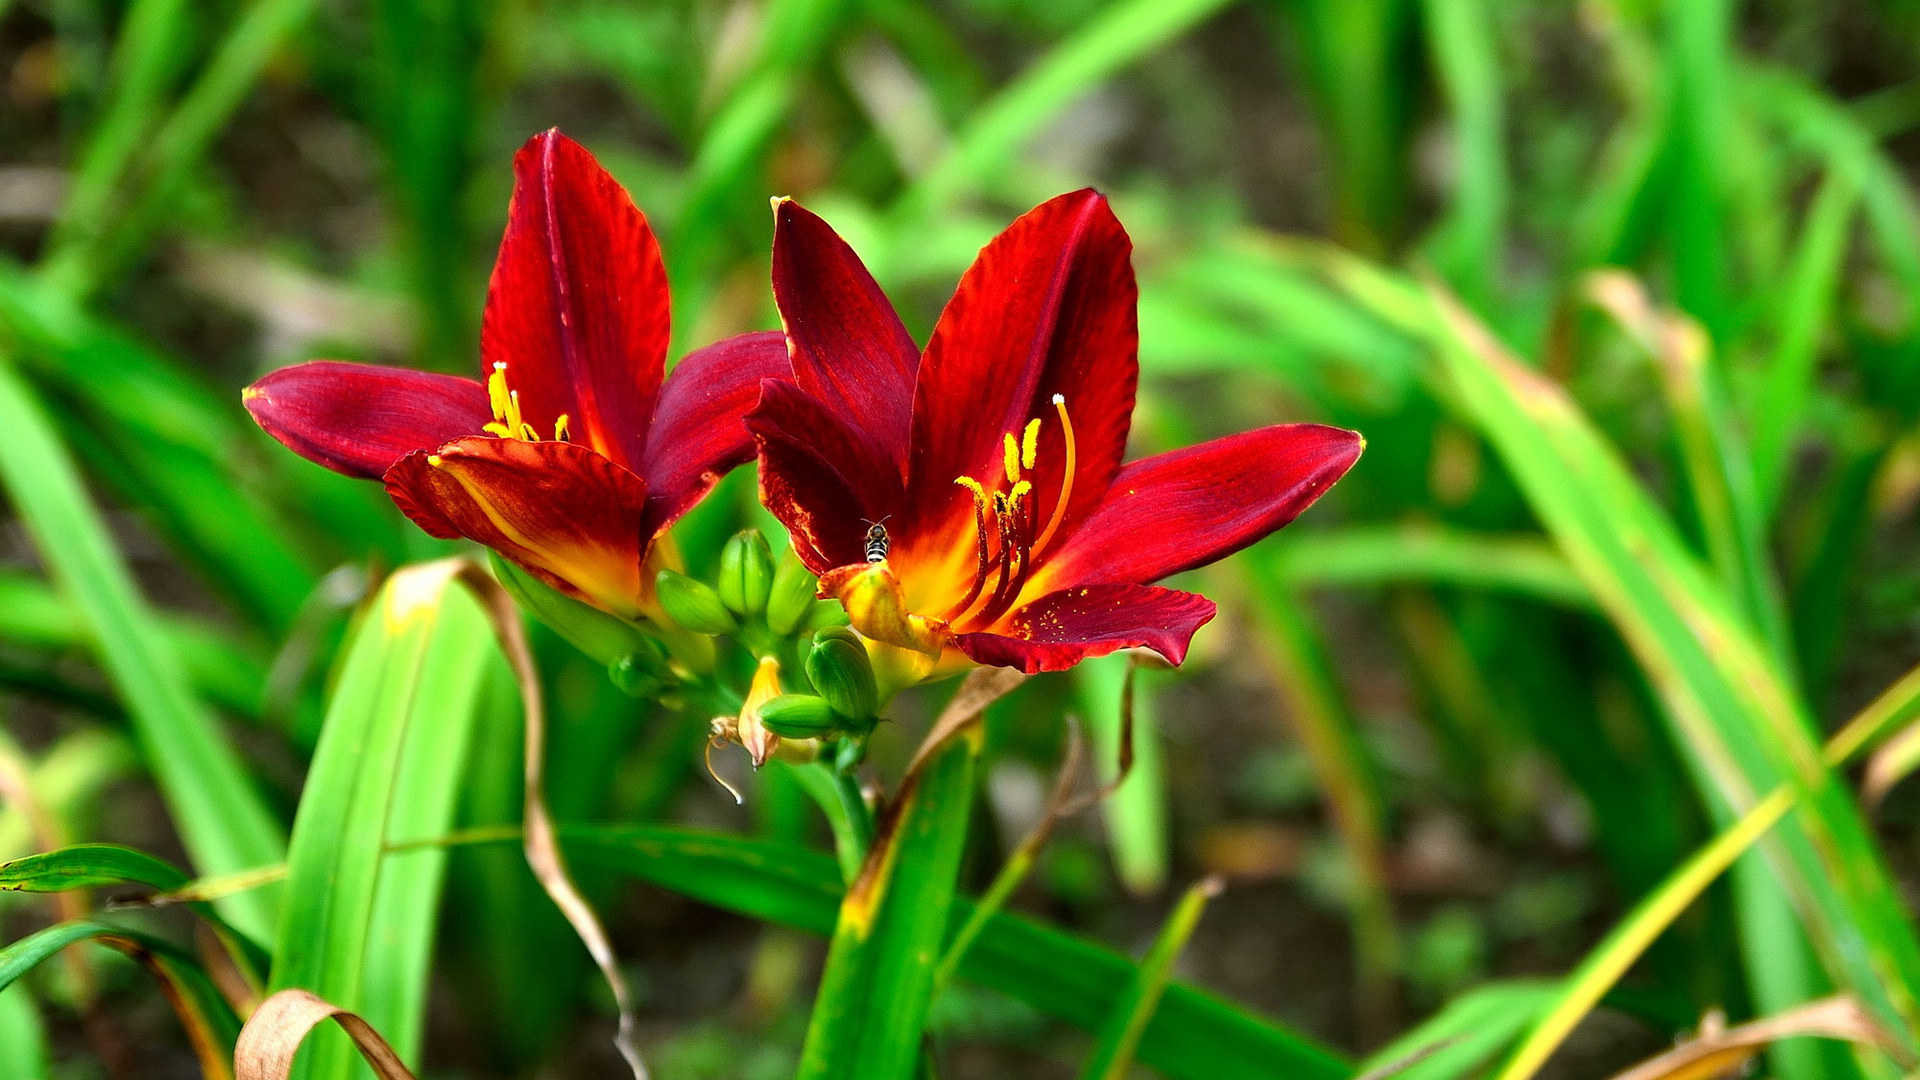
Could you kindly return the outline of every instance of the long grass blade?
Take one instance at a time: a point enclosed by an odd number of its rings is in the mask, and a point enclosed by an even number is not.
[[[1437,257],[1446,274],[1470,300],[1485,303],[1501,278],[1505,224],[1509,199],[1505,141],[1505,109],[1500,86],[1500,70],[1490,6],[1480,0],[1422,0],[1422,14],[1430,49],[1447,96],[1455,165],[1451,209],[1434,239]]]
[[[860,1076],[881,1079],[910,1076],[920,1053],[921,1032],[930,1002],[935,966],[946,930],[975,785],[974,770],[982,739],[975,727],[948,741],[895,797],[878,824],[869,859],[842,902],[797,1073],[802,1078]],[[886,1009],[872,1009],[874,1002],[888,1002]]]
[[[1784,883],[1802,900],[1810,936],[1831,974],[1895,1027],[1920,1010],[1909,987],[1920,984],[1920,949],[1851,797],[1822,765],[1804,708],[1683,547],[1674,531],[1563,393],[1504,353],[1465,313],[1443,298],[1437,301],[1442,330],[1437,345],[1470,413],[1497,449],[1549,529],[1639,658],[1662,697],[1678,741],[1690,750],[1704,798],[1717,817],[1729,823],[1782,781],[1805,789],[1810,809],[1779,834]],[[1770,942],[1748,939],[1755,965],[1766,963]]]
[[[85,920],[58,923],[0,949],[0,994],[24,974],[68,946],[91,940],[126,954],[155,976],[188,1037],[206,1080],[229,1080],[232,1049],[241,1023],[199,963],[171,942],[141,930]]]
[[[1849,249],[1849,231],[1860,202],[1857,182],[1845,173],[1826,176],[1805,217],[1800,244],[1782,288],[1783,296],[1775,345],[1766,366],[1761,389],[1752,409],[1752,448],[1757,496],[1762,514],[1770,518],[1781,497],[1795,434],[1802,428],[1823,328],[1830,324],[1844,260]]]
[[[0,992],[0,1067],[10,1075],[29,1078],[49,1075],[49,1051],[46,1031],[33,998],[23,988]]]
[[[1456,1080],[1483,1075],[1487,1061],[1521,1034],[1552,1001],[1559,988],[1555,983],[1543,980],[1491,983],[1474,989],[1454,999],[1433,1016],[1370,1055],[1360,1065],[1356,1080]]]
[[[215,721],[193,696],[175,653],[168,646],[85,492],[80,477],[43,413],[13,368],[0,358],[0,428],[11,433],[5,451],[0,453],[0,478],[59,586],[85,615],[102,664],[128,708],[134,730],[188,850],[201,872],[220,873],[281,861],[284,850],[280,828],[259,797]],[[244,933],[264,938],[271,932],[278,894],[270,890],[233,898],[222,906],[223,914]]]
[[[1024,143],[1063,109],[1120,68],[1179,35],[1224,7],[1224,0],[1126,0],[1103,9],[975,111],[966,126],[956,134],[943,158],[931,166],[897,202],[893,212],[901,221],[914,221],[945,205],[1009,163]]]
[[[1420,584],[1495,591],[1590,611],[1594,602],[1585,585],[1548,541],[1524,535],[1489,535],[1435,526],[1357,525],[1297,533],[1265,553],[1275,577],[1294,587]]]
[[[1124,1080],[1138,1047],[1139,1040],[1158,1005],[1174,963],[1195,929],[1208,901],[1219,894],[1224,884],[1219,878],[1207,878],[1186,890],[1123,992],[1108,1023],[1101,1030],[1094,1051],[1082,1070],[1083,1080]]]
[[[87,296],[125,264],[151,235],[187,177],[285,40],[310,14],[314,0],[260,0],[245,9],[169,117],[152,130],[144,146],[141,182],[107,230],[55,250],[42,266],[45,280],[70,296]]]
[[[335,1001],[352,1002],[381,1021],[403,1024],[417,1044],[425,962],[437,899],[434,877],[415,866],[400,869],[399,878],[425,893],[388,892],[386,905],[377,904],[382,883],[383,847],[395,816],[417,816],[442,824],[450,813],[450,794],[429,778],[403,776],[404,764],[446,767],[440,744],[469,726],[488,641],[488,625],[475,603],[452,583],[466,563],[452,560],[404,568],[387,581],[359,627],[336,686],[296,818],[287,866],[287,907],[274,948],[270,990],[303,989]],[[352,1059],[347,1046],[327,1038],[316,1043],[301,1061],[299,1075],[316,1080],[349,1076]]]

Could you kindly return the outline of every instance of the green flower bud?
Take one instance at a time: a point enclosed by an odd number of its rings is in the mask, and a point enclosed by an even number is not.
[[[816,696],[804,694],[783,694],[761,704],[758,709],[759,720],[767,729],[784,738],[803,739],[818,737],[833,732],[838,724],[838,718],[826,700]]]
[[[582,652],[601,663],[610,663],[635,652],[660,651],[660,646],[637,625],[565,595],[499,555],[490,552],[491,566],[495,577],[517,604]]]
[[[873,717],[878,707],[876,680],[864,645],[828,631],[823,631],[806,659],[806,671],[815,689],[841,716],[854,721],[866,721]]]
[[[812,636],[816,644],[831,639],[842,640],[857,646],[863,645],[863,641],[857,632],[847,625],[839,624],[818,628]]]
[[[716,590],[724,604],[736,614],[747,616],[756,615],[766,610],[773,578],[773,562],[771,550],[764,536],[758,530],[744,530],[728,540],[721,552]]]
[[[816,577],[789,551],[780,561],[774,575],[765,611],[768,626],[774,633],[783,637],[793,633],[814,606],[818,587]]]
[[[848,626],[850,621],[848,614],[839,603],[822,602],[813,604],[808,610],[801,624],[803,629],[810,631],[828,627],[841,627]]]
[[[673,570],[667,569],[659,571],[656,579],[657,595],[661,607],[668,617],[680,626],[696,633],[712,635],[730,632],[736,629],[738,624],[714,589],[706,584]]]

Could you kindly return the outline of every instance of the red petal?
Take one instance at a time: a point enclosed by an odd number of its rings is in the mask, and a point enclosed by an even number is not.
[[[970,496],[952,481],[960,475],[998,479],[1003,434],[1019,434],[1030,418],[1042,419],[1034,504],[1049,516],[1057,498],[1064,460],[1061,430],[1050,398],[1063,395],[1074,427],[1078,465],[1064,530],[1093,508],[1119,466],[1124,453],[1137,379],[1137,290],[1130,262],[1131,242],[1102,195],[1089,189],[1058,197],[1023,215],[981,252],[938,321],[921,365],[915,390],[909,489],[928,502],[914,508],[915,521],[945,525],[971,515]]]
[[[864,539],[868,520],[878,521],[892,514],[902,501],[899,478],[888,462],[878,460],[870,442],[851,429],[840,416],[790,383],[767,379],[757,407],[745,418],[758,446],[761,501],[789,530],[799,557],[816,575],[838,566],[864,562]]]
[[[503,361],[526,418],[542,436],[551,435],[558,416],[568,415],[571,435],[619,464],[638,469],[670,335],[667,281],[656,242],[646,220],[622,188],[584,148],[553,129],[532,138],[515,157],[516,184],[483,318],[481,349],[485,375]]]
[[[775,200],[776,226],[772,259],[772,286],[792,352],[792,379],[810,395],[845,411],[851,427],[871,438],[882,455],[904,463],[919,350],[892,306],[854,252],[825,221],[787,198]]]
[[[956,635],[952,643],[977,663],[1020,668],[1028,674],[1064,670],[1084,659],[1099,657],[1126,647],[1148,647],[1176,665],[1183,662],[1192,635],[1215,616],[1215,604],[1198,594],[1138,585],[1105,584],[1066,589],[1043,597],[1014,612],[1003,625],[1001,633],[972,633]]]
[[[1057,585],[1102,582],[1148,583],[1177,572],[1213,562],[1285,526],[1343,476],[1359,456],[1365,441],[1355,432],[1311,423],[1266,427],[1129,463],[1121,470],[1102,503],[1058,552],[1036,571],[1036,580]]]
[[[641,574],[646,545],[639,528],[646,501],[645,482],[624,468],[579,444],[470,437],[445,445],[436,453],[417,451],[401,459],[385,474],[386,488],[399,507],[428,533],[443,538],[463,536],[493,549],[561,591],[623,617],[636,617],[649,590]]]
[[[262,429],[302,457],[352,477],[377,478],[399,458],[416,449],[431,448],[461,436],[477,433],[491,417],[484,387],[470,379],[399,368],[317,360],[274,371],[243,391],[243,404]]]
[[[650,538],[685,514],[729,470],[754,458],[754,443],[741,418],[758,400],[763,379],[786,376],[790,370],[786,341],[778,331],[742,334],[691,352],[681,360],[664,382],[649,431],[644,461],[649,500],[642,535]]]

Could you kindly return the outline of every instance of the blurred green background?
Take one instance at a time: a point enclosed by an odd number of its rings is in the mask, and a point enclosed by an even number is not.
[[[1061,829],[1014,906],[1137,956],[1183,884],[1210,870],[1231,878],[1180,961],[1182,975],[1359,1058],[1463,995],[1504,991],[1509,1035],[1562,974],[1638,899],[1920,656],[1920,228],[1911,173],[1920,161],[1920,6],[1903,0],[1494,3],[1489,0],[617,3],[0,0],[0,474],[11,506],[0,533],[0,856],[91,838],[192,855],[180,794],[196,782],[163,734],[178,709],[210,710],[269,812],[258,829],[269,862],[298,798],[346,622],[378,572],[446,549],[412,530],[377,490],[294,460],[251,427],[238,388],[272,367],[322,355],[468,372],[519,143],[556,124],[595,152],[654,221],[674,284],[674,356],[725,334],[771,326],[768,195],[791,193],[835,223],[923,337],[973,252],[1017,213],[1064,189],[1100,186],[1133,236],[1142,300],[1137,454],[1283,419],[1337,422],[1369,437],[1360,466],[1297,525],[1192,580],[1223,604],[1183,671],[1142,673],[1140,766],[1117,797]],[[1556,1075],[1596,1076],[1658,1050],[1713,1006],[1743,1020],[1851,983],[1850,941],[1911,972],[1914,799],[1899,789],[1868,811],[1820,772],[1800,846],[1745,860],[1668,931],[1576,1035]],[[611,1076],[604,989],[512,852],[458,851],[449,863],[424,1041],[434,1077]],[[662,1077],[784,1076],[803,1032],[820,945],[598,870],[584,874],[638,983],[644,1044]],[[654,714],[614,692],[594,665],[544,642],[556,717],[550,790],[563,821],[675,821],[815,841],[803,798],[764,777],[741,810],[699,772],[704,725]],[[59,1077],[195,1075],[184,1042],[150,983],[128,963],[93,954],[0,995],[0,1062],[52,1061]],[[1087,1039],[1011,998],[961,985],[936,1003],[936,1044],[951,1076],[1065,1076]],[[1034,818],[1062,745],[1039,707],[999,717],[966,880],[977,889]],[[489,680],[461,774],[460,823],[516,820],[518,735],[505,673]],[[1034,691],[1085,718],[1110,763],[1123,661],[1101,661]],[[757,514],[747,468],[679,530],[695,557]],[[1427,298],[1448,292],[1565,398],[1493,365]],[[192,691],[162,702],[113,629],[124,612]],[[1781,1076],[1848,1075],[1853,1061],[1807,1046],[1771,1058]],[[58,912],[0,893],[0,940],[13,941]],[[78,491],[104,516],[103,531],[61,509]],[[54,440],[16,437],[21,415],[49,418]],[[875,750],[895,770],[911,738]]]

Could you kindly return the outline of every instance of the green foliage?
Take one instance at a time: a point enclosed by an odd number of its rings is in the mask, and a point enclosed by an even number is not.
[[[447,831],[491,646],[489,627],[475,600],[454,582],[452,566],[428,564],[401,570],[374,598],[349,646],[293,826],[286,880],[288,902],[275,940],[270,989],[302,988],[359,1013],[384,1034],[403,1058],[417,1058],[423,1030],[423,1009],[444,853],[428,852],[389,859],[384,850],[390,842],[437,837]],[[355,1076],[356,1056],[345,1038],[330,1031],[316,1038],[301,1059],[300,1075],[315,1078]]]
[[[513,851],[443,845],[462,826],[513,829],[524,780],[511,689],[469,597],[443,589],[402,621],[364,583],[446,551],[395,514],[377,486],[323,473],[255,432],[236,390],[270,366],[326,355],[470,373],[514,145],[556,123],[595,149],[653,220],[673,279],[675,353],[775,321],[767,286],[768,194],[794,194],[842,227],[921,340],[978,245],[1040,198],[1091,183],[1107,191],[1136,243],[1142,362],[1135,453],[1289,419],[1359,427],[1370,443],[1358,470],[1289,530],[1186,583],[1221,603],[1182,673],[1140,672],[1129,775],[1088,818],[1059,820],[1054,851],[1084,854],[1073,886],[1024,849],[1026,788],[1062,766],[1066,711],[1085,721],[1096,769],[1077,790],[1117,781],[1126,657],[1033,683],[972,750],[898,791],[926,703],[880,693],[843,620],[758,506],[749,466],[679,525],[659,600],[687,635],[611,619],[496,561],[496,573],[531,616],[553,727],[548,789],[564,829],[644,995],[645,1026],[717,1076],[805,1069],[896,1077],[977,1053],[997,1075],[1145,1065],[1173,1076],[1350,1075],[1347,1063],[1293,1027],[1420,1080],[1485,1075],[1516,1048],[1583,1076],[1630,1064],[1578,1026],[1595,1007],[1633,1016],[1656,1047],[1718,1006],[1737,1024],[1838,990],[1854,993],[1905,1050],[1918,1050],[1920,963],[1902,860],[1912,792],[1893,786],[1870,817],[1821,735],[1911,665],[1920,435],[1920,243],[1910,5],[1611,1],[1542,7],[1471,0],[1089,0],[1053,5],[772,0],[760,5],[265,0],[210,8],[173,0],[0,2],[10,53],[8,199],[0,273],[0,727],[0,857],[0,880],[7,979],[80,940],[109,940],[185,994],[188,1035],[128,1028],[174,1058],[229,1049],[237,1020],[169,924],[94,909],[117,899],[284,865],[287,878],[199,905],[242,973],[305,986],[364,1015],[417,1064],[427,1015],[516,1074],[606,1075],[591,968]],[[80,1011],[114,1013],[133,991],[89,949],[0,993],[0,1074],[42,1075]],[[655,825],[683,818],[746,828],[701,768],[701,748],[768,658],[783,682],[767,721],[802,745],[742,786],[781,844]],[[1138,965],[1165,885],[1218,870],[1251,875],[1207,915],[1212,953],[1184,957],[1224,998],[1166,979],[1182,922]],[[760,986],[753,937],[708,908],[832,937],[826,980]],[[1798,1039],[1770,1053],[1773,1076],[1877,1076],[1887,1061]],[[946,1025],[948,967],[965,994],[1005,995],[1027,1011],[1005,1030]],[[301,1056],[308,1075],[361,1069],[331,1030]],[[1552,879],[1560,914],[1517,923],[1518,897]],[[1868,772],[1890,786],[1911,766],[1911,735]],[[717,775],[741,780],[738,752],[709,746]],[[730,1054],[716,1024],[762,1042]],[[850,880],[870,925],[840,906]],[[1226,999],[1263,1001],[1285,1027]]]

